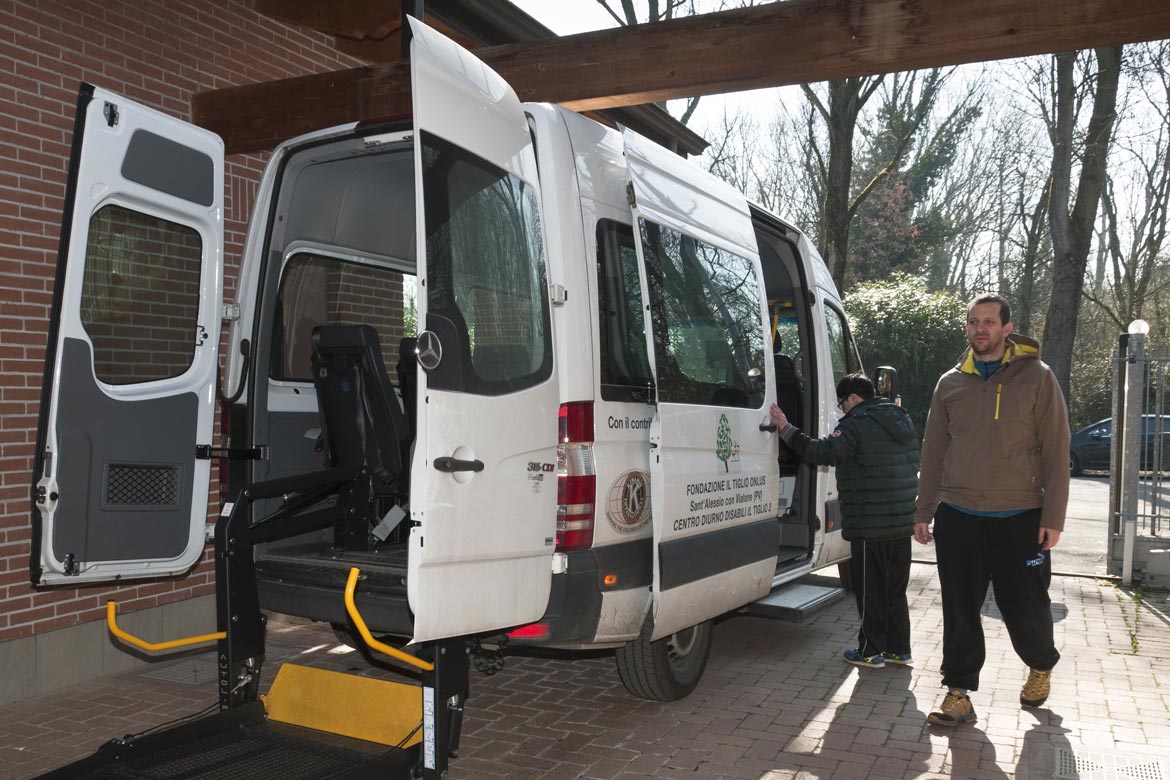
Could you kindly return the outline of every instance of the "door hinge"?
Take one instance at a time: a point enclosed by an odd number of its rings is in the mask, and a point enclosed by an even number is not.
[[[64,569],[64,574],[67,576],[78,576],[80,572],[78,563],[75,554],[71,553],[67,553],[63,559]]]
[[[268,446],[263,446],[248,448],[236,448],[214,447],[210,445],[195,445],[195,455],[197,460],[221,459],[225,458],[231,460],[265,460],[268,456]]]
[[[36,503],[43,505],[48,501],[56,502],[59,497],[56,491],[49,493],[46,485],[38,485],[36,493]]]
[[[240,304],[232,303],[228,303],[223,305],[222,320],[228,322],[234,322],[240,319],[241,309]]]
[[[628,181],[626,185],[626,192],[628,204],[632,207],[636,207],[636,197],[633,182]]]

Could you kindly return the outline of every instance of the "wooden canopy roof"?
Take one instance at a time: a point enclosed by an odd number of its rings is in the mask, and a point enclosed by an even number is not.
[[[788,0],[728,11],[555,38],[524,37],[526,15],[501,0],[426,0],[427,22],[464,43],[493,43],[510,23],[515,42],[478,48],[477,55],[513,85],[522,101],[552,101],[580,111],[599,111],[678,98],[1144,41],[1170,37],[1170,3],[1165,0]],[[330,73],[198,93],[193,102],[194,121],[221,134],[230,152],[258,151],[297,134],[343,122],[410,113],[409,64],[396,61]],[[359,56],[386,57],[401,50],[399,0],[256,0],[260,11],[337,35],[340,49]],[[479,19],[457,13],[478,8]]]

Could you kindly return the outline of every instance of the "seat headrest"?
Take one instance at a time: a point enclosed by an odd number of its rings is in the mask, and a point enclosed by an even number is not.
[[[320,326],[314,329],[313,334],[314,349],[319,353],[324,353],[337,350],[372,349],[376,352],[380,349],[379,337],[376,330],[370,325],[361,324],[359,325],[340,325]]]

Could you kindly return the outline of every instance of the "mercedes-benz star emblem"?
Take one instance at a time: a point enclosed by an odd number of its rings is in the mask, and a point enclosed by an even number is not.
[[[417,336],[416,352],[419,365],[426,371],[430,371],[438,366],[442,358],[442,345],[437,335],[430,331],[424,331]]]

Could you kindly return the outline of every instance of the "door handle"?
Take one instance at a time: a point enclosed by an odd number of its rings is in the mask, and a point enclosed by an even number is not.
[[[483,462],[479,460],[463,460],[448,456],[440,457],[434,459],[434,466],[437,470],[449,473],[465,471],[480,472],[485,468]]]
[[[760,423],[759,430],[765,432],[776,432],[778,428],[777,424],[771,423]]]

